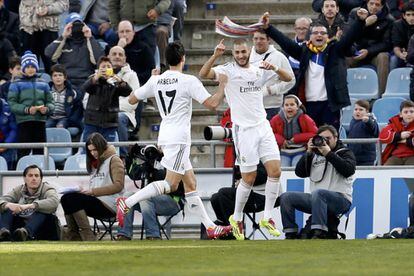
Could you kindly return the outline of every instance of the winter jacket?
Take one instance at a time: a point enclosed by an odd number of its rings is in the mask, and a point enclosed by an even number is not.
[[[404,48],[406,51],[408,48],[409,41],[414,32],[414,26],[410,26],[404,19],[396,20],[393,24],[391,36],[392,44],[393,47],[397,47]]]
[[[366,49],[368,50],[368,54],[365,60],[370,60],[375,57],[382,52],[386,52],[390,51],[392,47],[391,40],[391,34],[392,26],[394,19],[389,13],[388,7],[385,5],[382,10],[378,15],[377,13],[378,18],[376,22],[370,26],[366,26],[361,32],[360,38],[355,41],[355,46],[357,50]],[[357,8],[351,12],[349,20],[350,25],[356,20],[357,16]],[[368,9],[365,3],[362,7],[368,10]]]
[[[389,123],[386,127],[381,130],[379,137],[380,142],[387,144],[387,145],[382,154],[382,165],[386,162],[390,156],[395,156],[401,158],[410,156],[414,156],[414,122],[412,122],[405,127],[402,122],[402,118],[398,115],[391,117]],[[412,133],[410,137],[406,139],[406,143],[398,143],[401,139],[401,131],[411,131]]]
[[[349,12],[350,14],[351,10],[357,7],[359,7],[367,0],[337,0],[337,3],[339,7],[339,11],[342,16],[343,16],[345,20],[348,20]],[[321,8],[322,10],[324,0],[313,0],[312,3],[312,8],[315,12],[320,13],[321,13]]]
[[[60,25],[60,15],[68,10],[69,2],[68,0],[21,0],[19,8],[20,24],[20,29],[27,33],[31,34],[36,31],[41,31],[46,30],[56,32],[58,32]],[[36,10],[40,7],[47,7],[48,11],[46,15],[41,17],[37,15]]]
[[[412,37],[411,37],[408,44],[407,57],[406,59],[407,63],[411,64],[412,66],[414,63],[414,36]],[[410,100],[414,101],[414,70],[412,69],[410,73]]]
[[[129,20],[134,25],[142,25],[150,23],[156,23],[147,18],[147,14],[149,10],[154,9],[157,11],[158,15],[160,15],[165,12],[169,7],[172,1],[168,0],[109,0],[108,4],[110,21],[113,27],[117,27],[117,26],[121,20]]]
[[[0,8],[0,37],[4,36],[6,38],[11,42],[13,46],[17,53],[19,53],[20,49],[20,38],[19,25],[20,23],[18,14],[11,12],[5,8]]]
[[[11,111],[9,105],[4,99],[0,99],[0,143],[12,143],[16,142],[17,133],[17,129],[16,120],[14,115]]]
[[[343,17],[339,14],[337,14],[332,25],[329,25],[329,24],[324,15],[321,13],[318,18],[318,22],[325,26],[328,32],[329,39],[330,38],[335,37],[337,33],[338,29],[342,30],[343,34],[344,34],[347,32],[348,28],[348,24],[344,21]]]
[[[69,81],[65,81],[65,87],[66,91],[65,96],[65,104],[64,102],[66,116],[68,120],[68,126],[72,126],[82,128],[83,110],[82,104],[83,94],[79,91],[75,91],[72,87],[71,83]],[[53,82],[49,82],[49,86],[52,92],[54,88],[53,86]]]
[[[0,80],[3,79],[7,79],[7,77],[9,66],[8,66],[10,58],[16,55],[16,53],[11,42],[5,37],[1,38],[0,36]]]
[[[316,125],[312,118],[305,114],[300,114],[298,120],[301,131],[302,132],[293,134],[293,140],[295,144],[306,144],[315,134],[316,136],[317,129]],[[279,113],[271,119],[270,124],[272,128],[277,142],[280,148],[286,140],[284,136],[283,137],[284,131],[284,122]]]
[[[67,72],[68,78],[71,82],[75,82],[77,80],[83,80],[82,82],[86,81],[89,76],[93,74],[98,60],[104,53],[98,42],[92,37],[88,39],[76,40],[70,37],[66,38],[60,37],[47,46],[45,50],[45,55],[50,58],[54,62],[56,62],[65,66]]]
[[[338,139],[336,147],[329,152],[325,157],[321,155],[307,152],[302,157],[297,164],[295,170],[296,175],[303,178],[308,177],[310,178],[310,193],[318,189],[323,189],[336,192],[343,194],[345,198],[352,202],[352,194],[353,176],[356,170],[356,162],[355,157],[351,150],[345,147],[342,142]]]
[[[85,83],[82,88],[82,90],[89,94],[89,97],[84,115],[85,124],[93,125],[104,128],[118,127],[119,100],[119,96],[127,96],[131,93],[131,88],[127,83],[123,81],[114,85],[110,84],[103,78],[99,78],[97,82],[92,75]]]
[[[374,118],[370,117],[368,121],[366,122],[359,120],[352,119],[349,127],[348,138],[377,138],[379,133],[379,128],[377,123]],[[349,144],[348,148],[352,150],[355,156],[357,161],[357,165],[366,165],[370,164],[373,165],[376,158],[376,148],[375,144]]]
[[[118,76],[130,86],[132,90],[133,91],[139,88],[140,84],[136,73],[130,68],[129,64],[125,64],[117,74],[117,76]],[[136,108],[138,104],[134,104],[134,105],[129,104],[128,99],[129,96],[124,97],[120,95],[119,99],[120,107],[120,111],[125,113],[134,127],[136,127],[137,121],[136,123],[135,112]]]
[[[20,185],[16,187],[11,191],[7,194],[0,197],[0,212],[4,212],[6,203],[30,204],[34,203],[36,206],[35,211],[47,214],[51,214],[55,213],[59,204],[59,198],[55,188],[46,182],[40,184],[38,189],[34,195],[30,195],[25,184]]]
[[[155,67],[155,62],[152,53],[152,51],[149,46],[138,39],[138,36],[134,36],[133,41],[124,48],[127,62],[130,66],[133,71],[135,71],[138,77],[140,85],[144,85],[151,76],[151,72]]]
[[[54,104],[50,89],[48,84],[35,76],[33,77],[29,77],[23,76],[22,78],[18,79],[10,84],[8,96],[8,101],[10,105],[11,111],[15,114],[17,123],[18,124],[29,121],[46,121],[48,115],[52,113],[54,109]],[[48,112],[45,114],[41,114],[38,110],[33,116],[29,112],[29,108],[32,106],[39,106],[43,105],[48,108]]]
[[[342,36],[340,41],[334,40],[330,41],[324,51],[324,75],[329,107],[332,112],[338,111],[342,108],[351,105],[347,85],[347,70],[345,62],[345,56],[364,27],[364,21],[358,20],[350,27],[348,32]],[[313,54],[304,43],[300,46],[273,26],[269,26],[265,31],[273,40],[281,46],[282,50],[292,57],[300,61],[299,75],[295,85],[289,93],[297,95],[306,106],[305,87],[305,78],[311,58]]]

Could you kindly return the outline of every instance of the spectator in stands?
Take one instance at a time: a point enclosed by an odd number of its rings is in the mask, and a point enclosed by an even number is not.
[[[412,0],[386,0],[388,6],[390,11],[390,14],[396,19],[400,19],[403,11],[403,6],[407,3],[412,2]]]
[[[394,22],[393,24],[391,36],[394,55],[391,56],[390,61],[390,70],[395,68],[408,66],[406,60],[407,56],[408,44],[411,37],[414,33],[414,3],[409,3],[403,6],[402,13],[402,18]]]
[[[318,18],[318,21],[327,28],[329,40],[335,37],[339,40],[343,34],[343,33],[347,31],[347,25],[343,18],[339,13],[339,8],[338,4],[336,0],[324,0],[322,8],[321,13]]]
[[[10,58],[11,58],[16,55],[16,53],[11,43],[5,36],[0,33],[0,81],[4,81],[7,80],[8,66]]]
[[[414,64],[414,36],[412,36],[409,41],[408,46],[407,56],[406,59],[407,63],[412,64]],[[414,70],[411,70],[410,75],[410,93],[409,91],[411,101],[414,101]]]
[[[53,99],[49,89],[49,85],[42,80],[36,77],[39,67],[36,55],[27,50],[22,58],[21,66],[23,75],[22,78],[11,83],[9,88],[8,99],[11,111],[15,114],[17,123],[17,141],[21,143],[46,142],[46,136],[45,123],[48,115],[52,113],[54,109]],[[31,149],[18,149],[18,158],[29,154]],[[43,154],[43,148],[33,149],[33,154]]]
[[[298,238],[298,227],[295,221],[295,210],[312,214],[311,227],[313,231],[313,238],[317,239],[326,237],[327,231],[327,220],[328,214],[340,215],[348,211],[352,202],[353,178],[356,168],[356,161],[352,151],[346,148],[338,138],[338,132],[333,126],[325,125],[318,129],[319,141],[311,138],[308,142],[308,148],[306,154],[302,156],[295,168],[295,174],[299,177],[304,178],[309,177],[310,183],[310,193],[296,192],[286,192],[280,195],[280,208],[284,230],[287,239],[293,239]]]
[[[379,127],[374,115],[370,112],[369,114],[370,108],[369,102],[365,100],[359,100],[355,102],[353,114],[353,118],[350,123],[349,130],[347,137],[350,138],[378,138],[379,132]],[[357,144],[353,143],[349,144],[348,148],[351,149],[355,156],[356,157],[357,165],[374,165],[376,158],[376,149],[375,144]]]
[[[392,49],[391,38],[391,32],[394,19],[389,13],[389,9],[386,5],[385,0],[369,0],[361,7],[368,10],[369,14],[365,21],[365,28],[361,30],[358,38],[355,42],[355,46],[356,50],[353,57],[348,59],[349,65],[352,67],[356,67],[370,64],[375,66],[377,71],[379,82],[379,90],[380,94],[384,93],[389,71],[389,56],[388,52]],[[350,13],[349,24],[351,25],[357,18],[357,9],[355,9]]]
[[[182,36],[184,25],[184,17],[187,12],[187,5],[186,0],[172,0],[173,3],[174,1],[173,17],[177,18],[176,19],[173,29],[174,36],[173,37],[174,41],[180,41]]]
[[[389,123],[386,127],[382,129],[379,136],[379,140],[387,145],[382,154],[382,164],[387,165],[414,165],[414,102],[407,100],[401,103],[400,108],[400,113],[390,118]]]
[[[137,90],[140,86],[139,81],[137,75],[130,67],[126,60],[125,52],[123,48],[119,46],[115,46],[111,48],[109,54],[109,58],[114,68],[114,72],[116,73],[118,77],[127,83],[131,87],[132,91]],[[138,104],[131,105],[128,101],[128,97],[120,96],[119,100],[118,129],[119,141],[128,141],[128,130],[131,125],[134,129],[137,123],[135,117],[135,110]],[[120,147],[120,158],[125,159],[127,152],[128,147]]]
[[[42,59],[46,72],[50,74],[50,69],[52,64],[50,58],[45,55],[44,51],[47,46],[58,37],[58,32],[60,24],[60,15],[68,10],[68,0],[44,0],[40,1],[22,0],[19,7],[20,27],[22,37],[23,51],[30,50],[37,55],[37,57]]]
[[[275,42],[279,44],[284,51],[294,58],[300,61],[300,69],[299,76],[293,89],[293,93],[297,95],[304,104],[308,112],[308,114],[315,122],[319,126],[326,123],[334,125],[339,130],[341,108],[350,105],[350,101],[347,84],[347,70],[344,57],[351,47],[354,41],[362,31],[368,12],[361,8],[358,12],[359,20],[355,21],[348,32],[344,35],[340,41],[334,40],[329,40],[326,27],[318,23],[311,26],[310,33],[310,37],[309,41],[301,46],[298,45],[281,32],[269,24],[269,14],[265,13],[262,19],[264,23],[264,28],[266,32]]]
[[[306,150],[306,145],[309,139],[310,139],[317,133],[317,128],[315,123],[312,118],[305,114],[305,110],[301,102],[297,96],[293,95],[286,95],[283,101],[283,107],[278,114],[271,119],[270,123],[276,138],[276,140],[280,149],[281,161],[281,167],[294,167]]]
[[[347,22],[349,14],[351,10],[357,7],[359,7],[367,0],[336,0],[337,3],[341,14]],[[313,0],[312,3],[312,8],[315,12],[320,13],[323,7],[324,0]]]
[[[1,121],[0,130],[0,143],[15,143],[17,139],[17,128],[16,121],[15,117],[13,113],[11,113],[9,105],[5,99],[0,98],[0,123]],[[10,170],[14,169],[14,165],[16,161],[16,149],[10,149],[4,148],[0,146],[0,156],[4,157],[7,162],[8,168]]]
[[[137,40],[148,46],[151,52],[151,57],[154,57],[156,46],[156,31],[155,20],[169,8],[171,1],[169,0],[142,0],[138,1],[128,0],[109,0],[108,6],[109,8],[110,23],[116,26],[123,20],[127,20],[131,22],[133,26],[133,31]],[[145,82],[141,82],[143,85]],[[120,32],[118,28],[118,33]],[[130,64],[133,64],[129,61]]]
[[[76,91],[82,91],[81,87],[90,75],[94,73],[98,59],[105,54],[104,53],[98,42],[93,38],[90,28],[84,24],[79,14],[75,13],[70,13],[66,19],[64,30],[61,36],[46,47],[45,54],[54,62],[64,65],[67,72],[68,78]]]
[[[4,80],[0,81],[1,86],[0,87],[0,98],[6,99],[7,100],[8,93],[9,91],[10,83],[14,81],[22,75],[21,70],[21,61],[20,57],[16,56],[10,58],[9,63],[8,73],[4,76]]]
[[[49,84],[55,105],[55,109],[46,122],[46,127],[50,128],[54,127],[63,128],[73,127],[82,128],[83,111],[82,102],[83,94],[73,89],[71,83],[67,79],[67,74],[64,66],[60,64],[52,65],[51,71],[52,75],[52,82]]]
[[[16,14],[20,13],[19,12],[19,10],[20,0],[4,0],[5,6],[8,9]]]
[[[279,112],[283,99],[283,95],[289,91],[294,86],[295,82],[294,74],[287,58],[282,53],[275,49],[273,45],[270,44],[270,38],[262,29],[253,33],[253,46],[251,50],[249,60],[250,64],[260,67],[262,61],[266,61],[274,65],[279,69],[275,71],[279,78],[273,78],[266,83],[266,91],[264,91],[264,105],[267,115],[267,120],[269,120]]]
[[[171,0],[171,4],[167,11],[163,13],[157,18],[156,25],[156,35],[157,45],[159,50],[160,60],[160,65],[161,73],[168,69],[165,56],[165,51],[168,45],[168,41],[171,34],[171,28],[174,23],[175,19],[173,19],[173,13],[175,6],[176,0]]]
[[[82,90],[89,94],[89,96],[84,114],[84,123],[85,123],[83,135],[84,142],[93,132],[99,132],[106,140],[111,142],[115,141],[115,137],[118,126],[119,100],[119,96],[128,97],[131,91],[131,87],[126,82],[116,75],[114,75],[113,68],[109,58],[102,56],[98,62],[98,67],[97,72],[88,79],[83,86]]]
[[[83,22],[91,29],[93,36],[97,39],[101,38],[102,39],[109,44],[112,45],[116,44],[118,38],[115,30],[111,26],[109,18],[108,7],[108,0],[69,0],[69,11],[79,13],[82,18]]]
[[[18,14],[15,13],[8,10],[4,5],[4,0],[0,0],[0,36],[3,36],[9,40],[12,44],[16,52],[20,54],[20,50],[21,46],[20,43],[19,22],[19,18]]]
[[[43,182],[43,174],[41,169],[36,165],[31,165],[26,167],[23,173],[24,180],[24,184],[19,185],[8,193],[0,197],[0,241],[8,241],[12,240],[16,241],[37,240],[41,239],[56,240],[60,240],[60,230],[57,217],[54,215],[59,204],[59,198],[55,188],[46,182]]]
[[[114,146],[108,144],[104,137],[98,133],[93,133],[87,138],[86,145],[87,152],[86,159],[87,170],[90,175],[90,182],[88,188],[81,188],[80,192],[75,192],[64,194],[61,199],[61,203],[64,211],[68,229],[65,235],[65,240],[78,240],[87,241],[96,240],[95,236],[90,227],[88,217],[99,218],[97,219],[112,218],[116,216],[116,199],[124,189],[124,166],[122,160],[117,156]]]
[[[295,32],[295,37],[293,41],[300,46],[305,42],[309,29],[310,25],[313,21],[309,18],[305,17],[301,17],[295,20],[294,30]],[[294,58],[285,53],[293,70],[295,77],[296,81],[298,79],[299,75],[300,62]]]

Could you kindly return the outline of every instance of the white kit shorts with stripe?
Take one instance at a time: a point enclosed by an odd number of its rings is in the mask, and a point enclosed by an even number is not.
[[[168,170],[175,172],[179,174],[184,175],[186,171],[191,170],[192,166],[190,160],[190,149],[191,149],[190,145],[182,144],[173,144],[169,145],[161,145],[161,149],[164,155],[161,161],[161,165]]]

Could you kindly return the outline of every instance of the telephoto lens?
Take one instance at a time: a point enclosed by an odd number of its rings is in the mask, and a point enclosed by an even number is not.
[[[220,140],[228,138],[232,138],[232,133],[231,128],[224,128],[220,126],[206,126],[204,129],[204,136],[206,140]]]

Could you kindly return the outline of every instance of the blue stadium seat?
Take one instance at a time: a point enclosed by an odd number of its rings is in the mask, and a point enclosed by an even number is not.
[[[0,171],[7,171],[8,169],[8,167],[6,159],[4,157],[0,156]]]
[[[61,128],[46,128],[46,134],[47,142],[53,142],[70,143],[72,142],[70,133],[67,129]],[[62,148],[49,148],[49,153],[56,163],[60,163],[62,162],[67,158],[72,155],[72,149],[73,148],[69,147]]]
[[[86,155],[84,154],[76,154],[74,155],[69,157],[65,162],[64,166],[64,170],[70,170],[74,171],[81,170],[85,170],[86,172]]]
[[[26,155],[19,159],[17,163],[16,170],[18,171],[22,171],[27,167],[34,164],[38,166],[43,170],[55,170],[55,163],[52,157],[50,155],[49,158],[49,164],[48,168],[45,168],[44,159],[44,155]]]
[[[349,68],[347,71],[347,77],[348,89],[350,97],[358,99],[364,99],[368,100],[375,99],[379,98],[378,81],[378,77],[376,71],[370,68]]]
[[[381,129],[387,125],[390,118],[395,115],[399,114],[399,110],[401,102],[405,100],[404,98],[400,97],[388,97],[384,98],[378,99],[373,104],[372,112],[376,116],[378,124],[380,128]]]
[[[80,129],[76,127],[69,127],[67,128],[71,135],[73,137],[78,135],[80,131]]]
[[[344,127],[341,126],[339,129],[339,139],[340,139],[342,140],[347,138],[347,133]]]
[[[397,68],[392,70],[389,74],[387,79],[387,83],[385,91],[382,97],[402,97],[406,99],[409,99],[410,84],[410,74],[413,68],[409,67],[404,67],[406,68]]]
[[[350,123],[353,117],[352,118],[355,102],[359,99],[353,98],[351,98],[350,101],[351,101],[351,105],[344,108],[342,108],[341,121],[341,125],[347,132],[349,129]]]

